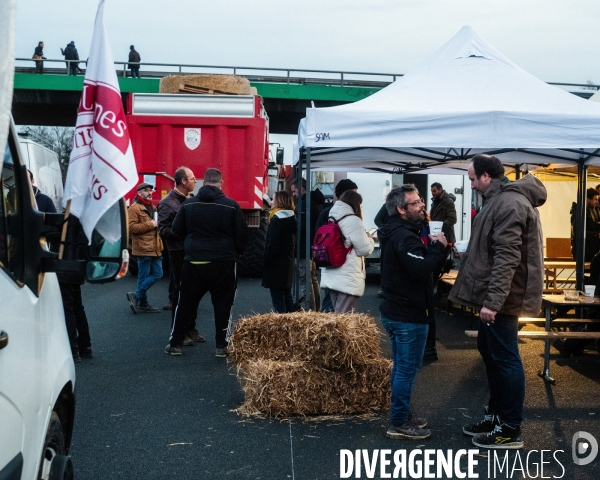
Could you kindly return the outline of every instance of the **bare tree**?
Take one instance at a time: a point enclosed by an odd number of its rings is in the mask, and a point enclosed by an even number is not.
[[[66,174],[69,162],[70,154],[72,149],[73,139],[75,129],[71,127],[45,126],[27,126],[22,129],[20,133],[25,135],[55,152],[58,156],[63,179],[66,178]]]

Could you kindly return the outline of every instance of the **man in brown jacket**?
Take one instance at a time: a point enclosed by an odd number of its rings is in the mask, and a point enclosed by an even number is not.
[[[152,203],[153,186],[147,183],[141,183],[137,188],[138,194],[128,211],[129,223],[129,228],[132,238],[132,254],[137,257],[138,269],[137,291],[127,293],[127,298],[130,303],[130,308],[135,315],[139,312],[148,313],[160,313],[159,309],[148,304],[147,292],[154,283],[162,277],[162,253],[163,245],[158,230],[158,224],[156,210]]]
[[[463,433],[473,436],[472,443],[482,448],[501,449],[518,449],[524,447],[521,432],[525,386],[524,371],[517,340],[519,315],[536,316],[540,311],[543,286],[543,243],[541,225],[537,208],[546,202],[547,192],[540,180],[530,175],[512,183],[505,184],[500,181],[505,172],[501,162],[494,156],[479,154],[474,156],[468,170],[471,187],[483,196],[483,208],[474,219],[470,241],[461,263],[461,268],[449,296],[450,300],[480,310],[477,346],[485,364],[490,392],[489,402],[482,422],[464,426]]]

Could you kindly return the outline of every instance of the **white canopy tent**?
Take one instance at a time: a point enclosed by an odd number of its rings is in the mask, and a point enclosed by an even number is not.
[[[502,55],[466,25],[451,39],[425,61],[400,79],[366,99],[350,104],[326,108],[308,108],[306,118],[301,121],[294,153],[294,163],[301,161],[300,168],[326,170],[342,167],[403,173],[434,167],[452,168],[481,152],[496,155],[504,164],[518,169],[525,164],[546,165],[550,163],[577,164],[579,168],[578,205],[585,205],[585,172],[588,165],[600,165],[600,104],[585,100],[535,78]],[[578,285],[583,283],[583,238],[577,259]],[[586,218],[582,208],[578,220],[582,226]]]

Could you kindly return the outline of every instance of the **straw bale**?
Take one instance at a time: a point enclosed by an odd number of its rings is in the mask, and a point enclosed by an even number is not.
[[[315,312],[298,312],[286,314],[270,313],[243,318],[238,321],[229,342],[228,350],[231,362],[238,365],[258,359],[294,362],[298,361],[309,362],[313,365],[328,368],[351,368],[356,365],[363,365],[380,356],[379,342],[381,334],[372,317],[365,314],[339,314]]]
[[[231,75],[202,74],[200,75],[173,75],[161,78],[159,90],[160,93],[177,93],[181,84],[189,84],[214,90],[218,90],[235,94],[254,94],[248,78]]]
[[[392,365],[388,359],[381,358],[369,360],[348,370],[329,370],[303,362],[284,362],[268,360],[259,360],[246,363],[238,369],[238,374],[245,396],[244,404],[236,410],[244,415],[267,415],[277,417],[284,417],[294,415],[339,415],[373,413],[388,410],[390,403],[390,376]]]

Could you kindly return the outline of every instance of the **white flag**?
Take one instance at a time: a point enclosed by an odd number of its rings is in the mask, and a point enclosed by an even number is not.
[[[94,31],[85,76],[83,90],[79,106],[76,126],[65,186],[63,206],[71,199],[71,213],[79,218],[87,237],[91,242],[92,232],[95,227],[108,242],[116,242],[120,237],[120,222],[98,222],[104,213],[137,184],[138,177],[112,55],[103,22],[104,0],[100,0],[95,21]]]

